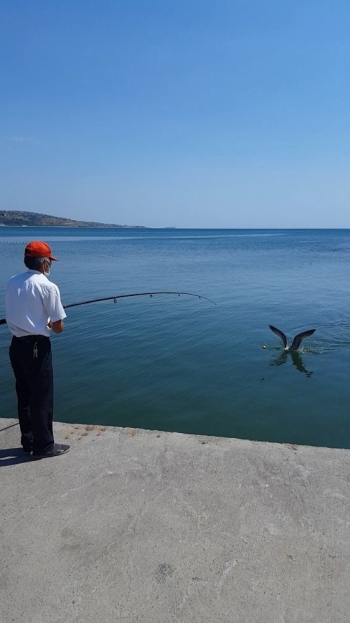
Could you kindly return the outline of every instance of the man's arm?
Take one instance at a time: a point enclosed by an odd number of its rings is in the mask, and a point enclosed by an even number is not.
[[[48,327],[50,329],[57,334],[61,333],[64,329],[64,325],[63,320],[66,316],[65,312],[60,299],[60,294],[59,290],[57,286],[51,282],[49,282],[50,285],[44,289],[44,293],[43,304],[49,318]],[[59,320],[52,321],[51,318],[59,318]]]

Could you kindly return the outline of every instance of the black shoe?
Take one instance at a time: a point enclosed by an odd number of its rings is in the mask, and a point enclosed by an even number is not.
[[[32,455],[34,459],[50,458],[51,457],[59,456],[66,453],[70,450],[70,446],[65,444],[57,444],[55,443],[52,449],[46,453],[42,454],[34,454]]]
[[[31,454],[33,449],[31,448],[33,447],[28,447],[30,448],[23,448],[23,454],[25,455],[29,455]]]

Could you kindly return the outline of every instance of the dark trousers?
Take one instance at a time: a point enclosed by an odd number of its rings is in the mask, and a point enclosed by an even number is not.
[[[9,351],[10,361],[15,375],[18,406],[18,415],[21,434],[21,443],[25,450],[33,449],[33,453],[42,454],[52,449],[54,443],[53,430],[53,375],[51,345],[50,339],[43,336],[30,336],[25,338],[19,338],[13,337]]]

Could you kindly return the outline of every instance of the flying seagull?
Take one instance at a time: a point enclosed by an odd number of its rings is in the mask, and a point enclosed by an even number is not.
[[[313,334],[317,330],[313,329],[309,330],[303,332],[296,335],[293,340],[291,346],[288,346],[286,335],[281,331],[275,327],[269,324],[270,329],[278,336],[279,336],[283,343],[284,351],[297,351],[303,339]]]

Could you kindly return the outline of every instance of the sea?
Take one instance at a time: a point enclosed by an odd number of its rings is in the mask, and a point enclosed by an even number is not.
[[[350,448],[350,230],[279,230],[96,228],[61,228],[1,227],[0,232],[1,283],[0,318],[5,317],[4,294],[7,281],[14,274],[24,271],[23,254],[25,245],[31,240],[43,240],[49,243],[58,262],[53,263],[50,278],[59,286],[63,305],[99,298],[155,291],[187,292],[203,298],[174,294],[123,298],[68,308],[64,333],[52,337],[55,382],[55,420],[72,423],[99,424],[304,445]],[[1,416],[16,417],[16,402],[14,380],[8,357],[11,335],[6,325],[0,325],[0,372]],[[298,353],[284,353],[281,340],[269,329],[270,323],[282,330],[290,341],[296,333],[315,328],[315,333],[303,341]]]

